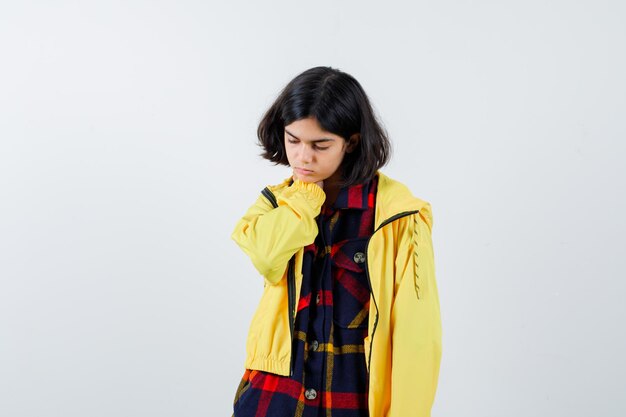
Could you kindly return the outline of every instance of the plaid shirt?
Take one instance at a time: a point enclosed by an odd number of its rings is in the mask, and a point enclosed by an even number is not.
[[[237,389],[234,402],[234,417],[316,417],[324,415],[328,417],[368,417],[368,380],[363,341],[367,335],[370,293],[365,270],[366,244],[374,229],[374,208],[378,177],[376,175],[371,181],[341,188],[333,207],[323,206],[317,219],[319,233],[314,242],[305,248],[302,268],[303,278],[296,316],[293,344],[294,374],[288,377],[257,370],[246,369]]]

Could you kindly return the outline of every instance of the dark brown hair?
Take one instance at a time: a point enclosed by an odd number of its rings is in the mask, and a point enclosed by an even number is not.
[[[260,156],[276,164],[289,166],[284,144],[284,127],[297,120],[313,116],[324,130],[342,137],[347,141],[354,133],[360,133],[360,139],[356,149],[350,153],[346,153],[340,167],[343,179],[342,186],[366,182],[373,178],[377,170],[386,164],[390,158],[391,146],[387,133],[375,115],[367,95],[356,79],[347,73],[330,67],[318,66],[307,70],[298,75],[285,86],[275,101],[266,112],[257,128],[258,144],[264,149]]]

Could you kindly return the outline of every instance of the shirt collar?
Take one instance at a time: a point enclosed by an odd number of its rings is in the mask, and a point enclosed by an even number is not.
[[[334,209],[357,209],[364,210],[368,208],[369,189],[370,182],[349,185],[341,188],[333,205]]]

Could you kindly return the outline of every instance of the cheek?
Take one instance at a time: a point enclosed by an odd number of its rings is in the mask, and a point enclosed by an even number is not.
[[[285,143],[285,152],[288,158],[291,159],[292,155],[293,155],[293,151],[292,147],[290,147],[288,143]]]
[[[333,165],[338,166],[340,165],[343,159],[344,154],[340,151],[336,151],[332,158],[333,160]]]

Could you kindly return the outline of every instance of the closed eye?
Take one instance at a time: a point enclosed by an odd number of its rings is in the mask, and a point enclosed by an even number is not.
[[[321,150],[325,150],[329,148],[330,147],[321,147],[317,145],[313,144],[314,149]],[[288,142],[294,144],[299,142],[300,141],[296,141],[289,139],[288,138]]]

